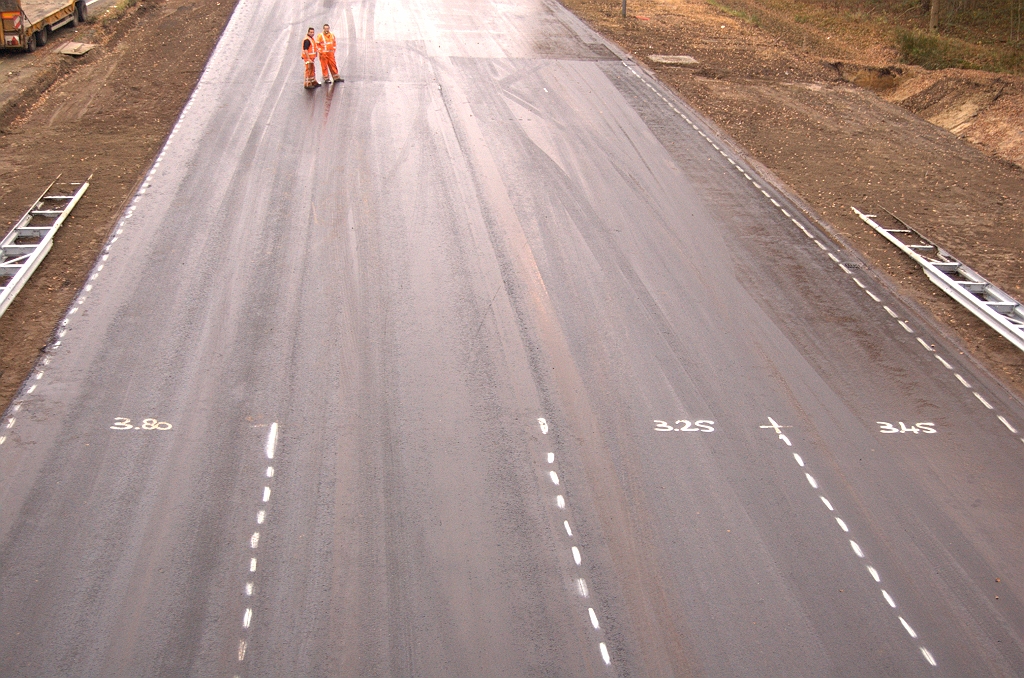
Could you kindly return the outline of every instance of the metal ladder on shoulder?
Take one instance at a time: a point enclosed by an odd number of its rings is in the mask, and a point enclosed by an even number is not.
[[[35,203],[21,218],[0,243],[0,315],[1,317],[51,248],[54,235],[89,187],[88,180],[81,182],[59,182],[60,176],[43,193]]]
[[[1024,307],[1018,302],[965,264],[959,261],[898,218],[889,213],[892,219],[899,224],[899,228],[885,228],[874,221],[877,215],[865,214],[852,206],[853,211],[867,224],[919,264],[933,283],[1020,349],[1024,351]]]

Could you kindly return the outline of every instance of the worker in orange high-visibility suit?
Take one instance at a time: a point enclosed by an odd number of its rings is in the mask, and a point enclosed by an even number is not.
[[[335,58],[336,42],[336,38],[331,32],[328,24],[324,24],[322,33],[316,36],[316,42],[322,74],[326,84],[329,74],[333,83],[344,82],[339,77]]]
[[[319,87],[321,83],[317,81],[316,76],[315,63],[317,55],[317,47],[314,37],[315,29],[310,27],[307,32],[302,44],[302,58],[305,65],[305,79],[304,86],[308,89]]]

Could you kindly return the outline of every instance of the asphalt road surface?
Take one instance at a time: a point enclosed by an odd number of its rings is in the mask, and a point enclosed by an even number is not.
[[[543,0],[437,0],[292,3],[242,0],[187,109],[55,339],[0,425],[0,676],[1004,676],[1024,673],[1024,408],[820,231],[687,107],[559,7]],[[344,84],[302,90],[299,38],[326,20],[336,28]]]

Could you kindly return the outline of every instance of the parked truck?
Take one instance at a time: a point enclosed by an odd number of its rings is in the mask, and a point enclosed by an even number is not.
[[[2,22],[3,48],[31,52],[48,41],[51,32],[65,25],[74,26],[87,19],[87,7],[86,0],[0,0],[0,24]]]

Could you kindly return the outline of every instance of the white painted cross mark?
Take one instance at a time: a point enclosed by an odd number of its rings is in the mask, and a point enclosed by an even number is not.
[[[771,425],[761,425],[760,428],[765,429],[773,429],[779,438],[781,440],[788,446],[792,446],[792,444],[788,437],[780,430],[784,428],[789,428],[792,426],[786,426],[778,424],[772,417],[767,417]]]

